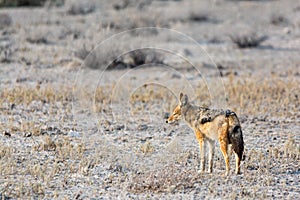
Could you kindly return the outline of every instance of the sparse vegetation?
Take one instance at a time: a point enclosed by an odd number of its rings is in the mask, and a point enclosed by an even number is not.
[[[268,38],[265,36],[258,36],[255,34],[248,34],[244,35],[232,36],[230,37],[232,41],[233,42],[240,48],[254,48],[259,46],[261,42],[265,41]]]
[[[11,183],[10,186],[4,187],[2,194],[7,196],[18,197],[27,196],[46,197],[48,192],[52,188],[58,189],[74,183],[72,176],[79,176],[90,177],[103,162],[109,162],[112,166],[108,169],[112,172],[106,178],[103,184],[107,187],[120,187],[125,184],[126,190],[134,194],[154,193],[163,194],[174,194],[178,192],[188,192],[194,190],[206,180],[206,175],[198,175],[196,167],[199,159],[197,154],[189,153],[176,142],[175,148],[168,144],[169,154],[175,154],[182,151],[179,157],[168,155],[170,158],[155,158],[161,150],[153,136],[149,137],[136,148],[129,153],[137,154],[126,159],[127,153],[117,154],[123,152],[132,136],[122,136],[113,140],[120,141],[126,146],[120,147],[111,152],[110,142],[103,142],[100,149],[96,148],[100,152],[90,153],[95,150],[86,148],[87,143],[83,143],[66,135],[66,131],[52,126],[45,127],[35,121],[23,121],[19,125],[12,122],[0,125],[1,130],[9,129],[12,135],[4,140],[11,140],[26,132],[33,133],[25,141],[31,145],[30,149],[26,148],[20,151],[2,142],[0,146],[0,157],[1,175],[7,176],[11,174],[22,176],[29,173],[29,180],[37,180],[30,183]],[[273,115],[283,116],[283,120],[297,116],[298,105],[298,80],[280,78],[276,77],[266,80],[259,80],[252,78],[236,79],[232,73],[224,84],[228,93],[228,103],[241,115],[256,117],[260,112],[268,113],[269,118]],[[248,146],[242,168],[243,176],[247,182],[251,183],[256,174],[267,174],[266,178],[262,179],[259,187],[265,185],[273,188],[274,180],[269,178],[280,172],[294,174],[297,169],[288,163],[298,162],[300,157],[300,146],[295,138],[286,138],[281,146],[272,146],[267,149],[252,148]],[[86,95],[72,96],[68,87],[60,87],[56,89],[50,85],[45,86],[41,85],[33,88],[25,86],[12,88],[1,88],[1,107],[0,114],[17,115],[13,112],[21,105],[30,105],[35,102],[41,102],[45,105],[60,102],[69,103],[71,99],[78,101],[82,98],[86,101],[91,101],[94,97],[104,111],[110,102],[109,92],[112,87],[98,87],[96,94],[89,93],[84,90],[80,90]],[[158,103],[165,106],[164,110],[171,110],[170,101],[172,94],[168,94],[162,89],[154,85],[145,85],[132,94],[130,102],[137,110],[139,105],[144,104],[144,110],[138,110],[142,113]],[[147,159],[153,162],[157,159],[166,165],[157,166],[150,170],[146,168],[141,168],[135,163],[137,159]],[[234,196],[254,198],[256,189],[252,187],[239,191]],[[199,91],[196,91],[197,99],[204,102],[208,94],[204,87],[199,86]],[[116,133],[125,129],[109,122],[108,134]],[[53,186],[57,176],[64,177],[59,186]],[[210,176],[211,181],[214,182],[219,179],[219,171],[215,174]],[[220,169],[222,165],[222,157],[218,154],[216,164]],[[249,139],[248,127],[244,125],[245,137]],[[143,134],[152,128],[138,128]],[[208,190],[214,196],[214,185]],[[269,123],[271,119],[260,119]],[[229,190],[226,195],[234,195]],[[289,109],[289,114],[285,113],[285,109]],[[115,164],[122,160],[122,165]],[[51,195],[60,196],[59,192]],[[154,109],[155,114],[160,111]],[[27,110],[27,112],[34,112],[34,110]],[[268,197],[267,193],[262,196]],[[230,177],[229,182],[233,183]]]

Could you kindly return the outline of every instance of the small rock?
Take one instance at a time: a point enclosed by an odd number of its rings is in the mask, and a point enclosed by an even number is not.
[[[11,111],[12,110],[16,107],[16,104],[12,103],[10,107]]]
[[[70,130],[68,134],[68,136],[73,137],[79,137],[82,135],[78,132]]]
[[[28,78],[26,77],[20,77],[22,78],[17,78],[16,81],[16,83],[20,83],[28,81]]]
[[[104,127],[108,127],[111,126],[111,122],[109,120],[105,120],[102,124]]]
[[[31,137],[32,135],[32,133],[30,132],[25,132],[24,135],[24,137]]]
[[[284,33],[286,34],[290,34],[291,33],[291,29],[289,27],[285,27],[283,30]]]
[[[48,126],[50,127],[44,127],[40,129],[40,134],[43,135],[45,134],[50,135],[63,135],[67,134],[65,133],[60,129],[58,127],[54,127]]]
[[[175,74],[172,74],[171,78],[174,79],[181,79],[181,75],[177,74],[173,73]]]
[[[170,113],[169,112],[165,112],[163,115],[163,119],[168,119],[170,115]]]
[[[3,135],[6,136],[11,137],[11,135],[10,131],[6,130],[4,132],[3,130]]]
[[[148,126],[146,124],[142,124],[138,126],[138,130],[143,131],[148,129]]]
[[[116,130],[122,130],[126,127],[123,125],[117,125],[113,128]]]
[[[168,189],[170,193],[173,193],[175,191],[176,187],[176,185],[171,185]]]
[[[176,133],[174,132],[176,131],[172,130],[166,135],[169,136],[174,136],[172,135]]]

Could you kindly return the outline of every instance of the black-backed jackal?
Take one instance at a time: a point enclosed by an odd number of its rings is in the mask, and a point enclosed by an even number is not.
[[[212,173],[213,169],[213,160],[215,145],[215,141],[218,140],[220,145],[220,148],[224,158],[226,167],[226,175],[228,175],[230,170],[228,152],[228,145],[231,144],[235,154],[236,164],[236,174],[240,174],[240,163],[243,155],[244,147],[244,143],[243,139],[242,132],[239,120],[236,114],[229,110],[216,110],[192,105],[189,101],[187,95],[180,94],[180,98],[179,103],[173,112],[171,116],[167,119],[166,123],[172,123],[179,120],[179,119],[183,118],[187,123],[194,131],[200,147],[200,171],[204,172],[205,168],[205,145],[208,143],[210,151],[209,154],[209,172]]]

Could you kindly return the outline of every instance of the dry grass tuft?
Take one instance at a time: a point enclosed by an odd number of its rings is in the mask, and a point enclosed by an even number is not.
[[[285,142],[284,146],[284,150],[285,156],[289,157],[290,158],[299,159],[300,157],[300,145],[296,143],[295,139],[294,138],[290,138]]]
[[[35,87],[22,86],[18,86],[11,88],[7,88],[1,89],[0,94],[0,99],[3,101],[0,103],[7,102],[11,104],[20,104],[24,103],[28,105],[34,101],[39,101],[45,103],[54,103],[59,101],[62,102],[67,102],[72,100],[72,92],[71,88],[63,86],[59,88],[55,88],[54,86],[48,85],[41,87],[39,84]]]
[[[193,169],[187,169],[183,166],[173,164],[166,166],[162,169],[157,170],[144,173],[140,174],[136,174],[132,177],[128,187],[128,191],[135,193],[159,193],[166,192],[170,193],[174,192],[178,189],[183,190],[181,189],[193,188],[195,184],[199,183],[198,175],[197,170]]]
[[[152,153],[154,152],[154,148],[152,144],[150,144],[152,143],[148,141],[144,143],[145,144],[140,145],[140,151],[145,154]]]

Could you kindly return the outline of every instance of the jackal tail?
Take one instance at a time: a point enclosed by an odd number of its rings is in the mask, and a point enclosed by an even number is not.
[[[228,131],[229,143],[233,145],[232,146],[234,151],[238,156],[240,160],[243,160],[243,158],[244,144],[242,130],[238,119],[236,114],[233,112],[231,112],[229,116],[228,116],[230,120],[229,123],[229,129]]]

